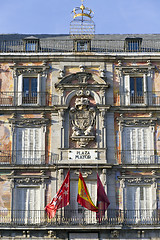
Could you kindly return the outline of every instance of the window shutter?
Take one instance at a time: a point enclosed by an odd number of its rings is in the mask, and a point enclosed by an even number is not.
[[[37,79],[37,104],[41,105],[41,76],[42,75],[38,74]]]
[[[73,222],[75,222],[75,223],[79,221],[79,219],[83,217],[83,214],[81,210],[82,209],[80,205],[79,205],[77,201],[78,187],[78,182],[76,181],[71,181],[70,194],[70,208],[66,210],[70,212],[67,212],[67,215],[71,215],[70,216]]]
[[[96,205],[96,192],[97,194],[96,182],[92,181],[86,181],[86,183],[88,190],[89,193],[93,203]],[[89,223],[92,222],[90,223],[95,223],[96,221],[96,213],[88,210],[86,208],[85,217],[85,221]]]
[[[20,164],[31,164],[29,163],[36,164],[40,164],[42,159],[40,158],[43,157],[44,159],[45,154],[41,152],[42,148],[42,142],[45,137],[43,130],[43,128],[17,128],[17,162]]]
[[[143,86],[144,90],[143,88],[144,94],[144,103],[147,105],[148,100],[147,102],[148,98],[147,94],[148,96],[147,92],[148,94],[147,89],[147,76],[145,73],[143,76]]]
[[[21,163],[22,157],[22,129],[21,128],[17,128],[16,131],[17,135],[16,144],[16,161],[19,165]]]
[[[125,86],[124,90],[125,98],[125,105],[130,105],[130,76],[129,75],[125,75]]]
[[[153,143],[153,135],[150,127],[125,127],[123,131],[123,136],[122,134],[123,141],[123,145],[122,145],[124,153],[125,159],[125,163],[150,163],[151,159],[151,155],[153,155],[152,149],[154,151],[152,141]]]
[[[23,89],[23,75],[22,74],[18,76],[18,105],[22,105],[22,101]]]

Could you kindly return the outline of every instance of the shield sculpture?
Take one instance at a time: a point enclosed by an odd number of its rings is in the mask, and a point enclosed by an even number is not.
[[[75,102],[75,107],[71,108],[70,111],[70,115],[72,130],[72,137],[71,135],[72,140],[75,140],[79,142],[80,143],[81,142],[80,146],[83,147],[87,145],[89,141],[94,139],[95,138],[94,133],[95,119],[96,113],[95,115],[95,110],[94,108],[89,106],[89,100],[90,99],[81,97],[82,98],[77,98]]]

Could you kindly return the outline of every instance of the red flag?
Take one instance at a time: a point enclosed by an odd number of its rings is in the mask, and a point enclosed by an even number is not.
[[[107,209],[110,204],[110,203],[106,194],[104,188],[97,172],[97,208],[98,206],[97,218],[101,219],[105,214],[106,209]]]
[[[94,204],[92,201],[91,197],[90,196],[85,182],[82,176],[81,172],[79,172],[78,190],[77,201],[80,204],[84,207],[88,209],[89,210],[97,212],[98,210],[98,209]]]
[[[54,217],[56,213],[57,209],[64,207],[68,205],[69,205],[70,201],[70,172],[69,170],[64,181],[59,190],[55,196],[49,204],[45,207],[45,211],[46,211],[50,219]]]

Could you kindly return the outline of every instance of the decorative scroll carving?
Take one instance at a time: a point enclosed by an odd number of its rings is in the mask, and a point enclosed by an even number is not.
[[[30,126],[34,125],[34,127],[46,126],[49,122],[49,120],[48,119],[40,118],[26,118],[28,119],[22,118],[17,118],[19,119],[11,118],[13,119],[9,119],[9,122],[14,126],[19,127]]]
[[[90,175],[92,174],[92,170],[87,170],[89,171],[85,170],[87,171],[81,171],[83,177],[86,178]],[[79,170],[75,170],[74,173],[77,175],[79,175]]]
[[[101,69],[100,67],[99,71],[100,77],[105,78],[106,76],[106,70],[105,69]]]
[[[119,238],[119,231],[118,230],[114,230],[112,231],[111,232],[111,237],[114,238]]]
[[[46,72],[47,69],[48,71],[49,67],[50,66],[46,66],[46,63],[41,66],[19,66],[15,65],[12,67],[11,68],[13,69],[14,75],[18,75],[16,76],[23,74],[38,74],[40,73],[45,76]]]
[[[90,141],[95,139],[94,133],[95,119],[96,114],[94,108],[89,106],[89,102],[90,103],[88,98],[82,98],[84,97],[80,98],[77,98],[75,102],[75,107],[71,108],[70,111],[71,125],[73,133],[72,134],[71,139],[77,141],[80,147],[85,147],[89,142]]]
[[[124,184],[124,182],[130,184],[155,184],[156,180],[155,178],[143,177],[135,177],[131,178],[124,178],[120,180],[121,183],[121,180]]]
[[[27,185],[32,184],[39,184],[43,183],[43,179],[39,178],[26,177],[26,178],[15,179],[15,182],[19,184],[29,184]]]
[[[117,122],[122,126],[133,126],[137,125],[142,126],[154,126],[157,120],[157,118],[125,118],[121,117],[123,118],[117,118]]]
[[[86,90],[83,89],[79,90],[76,92],[76,94],[78,97],[83,96],[90,96],[91,93],[90,90]]]

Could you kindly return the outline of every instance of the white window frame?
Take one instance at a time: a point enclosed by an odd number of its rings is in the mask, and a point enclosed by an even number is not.
[[[143,74],[125,74],[124,77],[124,83],[123,96],[125,105],[147,105],[147,74],[145,73]],[[132,77],[142,77],[143,79],[143,86],[144,102],[142,103],[133,103],[131,104],[130,100],[131,96],[130,87],[130,78]]]
[[[154,209],[155,211],[157,207],[156,204],[156,188],[154,187],[154,183],[152,184],[127,184],[126,188],[124,190],[124,208],[125,212],[126,222],[134,224],[141,223],[152,223],[152,219],[154,219],[154,213],[155,215]],[[141,191],[143,188],[143,198],[145,199],[141,200]],[[147,193],[150,192],[150,194]]]
[[[23,128],[21,127],[16,127],[15,130],[15,141],[16,159],[16,163],[21,164],[42,164],[42,160],[41,157],[44,157],[44,161],[45,160],[45,128],[43,127],[30,127],[24,126]],[[32,145],[31,142],[27,140],[32,139],[33,139]],[[25,136],[21,136],[26,132],[27,135]],[[39,143],[37,145],[37,137],[38,139]],[[42,152],[44,155],[40,156]],[[26,138],[26,142],[25,144],[25,140]],[[38,152],[36,152],[37,149]],[[23,131],[24,129],[24,133]],[[34,152],[35,149],[35,153]]]
[[[126,164],[128,163],[131,164],[152,164],[155,159],[154,156],[154,127],[152,126],[139,126],[141,125],[136,126],[132,125],[133,126],[125,126],[123,127],[121,139],[122,139],[122,147],[121,145],[122,152],[121,161]],[[135,131],[135,136],[129,141],[128,136],[126,136],[127,132],[127,130],[132,130],[129,137],[131,137],[134,133]],[[128,149],[128,144],[130,144],[131,145],[131,149]],[[146,154],[149,156],[149,159],[145,158]],[[142,144],[139,144],[138,140],[140,140]],[[140,136],[137,135],[141,134],[140,135]],[[145,151],[146,149],[146,153]],[[144,157],[144,161],[143,159]]]
[[[71,211],[69,215],[74,222],[80,224],[84,222],[89,224],[94,223],[96,223],[96,213],[85,208],[80,205],[77,201],[77,194],[74,193],[78,193],[78,182],[73,180],[71,180],[71,190],[70,194],[71,198],[70,200],[70,204],[68,208],[66,208],[68,214],[69,209],[71,209]],[[92,180],[90,181],[85,180],[87,187],[89,193],[94,204],[96,205],[96,200],[97,196],[96,192],[97,192],[97,182]]]
[[[44,210],[45,191],[42,185],[16,185],[14,189],[12,191],[12,209],[13,209],[12,213],[12,217],[13,221],[17,222],[21,224],[37,224],[41,222],[41,219],[43,219],[44,211],[41,210]],[[32,196],[32,201],[33,199],[34,203],[29,203],[29,199],[31,200],[30,195],[32,190],[33,191],[38,189],[39,193],[37,192],[39,196],[37,196],[36,191],[34,196]],[[35,200],[38,200],[38,206],[37,203],[35,205]],[[24,199],[25,195],[24,193],[26,193],[26,199]],[[21,190],[22,192],[19,196],[18,192],[20,193]],[[31,211],[29,211],[30,207],[32,208]],[[21,201],[22,199],[22,203]],[[19,202],[20,200],[20,204]]]
[[[41,74],[22,74],[18,76],[18,95],[17,93],[18,100],[17,98],[18,105],[41,105],[41,99],[42,101],[41,97],[42,93],[41,95],[41,83],[42,85],[41,78]],[[22,102],[23,92],[23,79],[24,77],[33,78],[31,77],[36,78],[37,78],[37,103],[33,104],[35,103],[28,103],[26,104]]]

